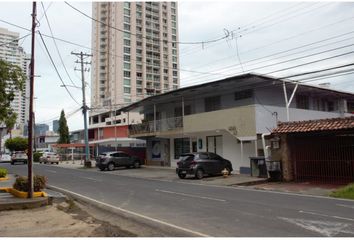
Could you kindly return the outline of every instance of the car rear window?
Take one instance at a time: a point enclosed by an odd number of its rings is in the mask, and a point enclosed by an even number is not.
[[[181,161],[189,160],[193,160],[194,159],[194,155],[190,154],[186,155],[181,155],[179,159]]]

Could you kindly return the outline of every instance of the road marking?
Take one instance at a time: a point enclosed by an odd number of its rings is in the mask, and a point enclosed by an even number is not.
[[[340,233],[342,233],[353,234],[354,232],[345,229],[351,226],[350,225],[345,223],[326,221],[309,220],[303,219],[297,219],[281,217],[278,217],[278,218],[306,229],[312,231],[316,232],[324,236],[331,237],[332,237]]]
[[[222,199],[220,199],[208,197],[201,196],[189,194],[183,193],[181,193],[169,191],[157,189],[155,189],[155,191],[160,192],[171,194],[179,195],[184,196],[195,198],[197,198],[216,201],[226,202],[226,200]]]
[[[350,208],[354,209],[354,206],[347,205],[339,204],[335,204],[338,206],[349,208]]]
[[[97,182],[102,182],[102,181],[94,178],[86,177],[79,177],[81,178],[91,180]]]
[[[58,173],[56,171],[52,170],[46,170],[46,171],[54,173]]]
[[[90,201],[93,202],[103,205],[107,207],[115,209],[119,211],[139,217],[153,222],[167,226],[186,232],[202,237],[210,237],[212,236],[208,235],[195,231],[185,228],[163,221],[153,218],[128,210],[105,203],[74,192],[61,188],[54,186],[47,185],[49,186],[47,187],[51,187],[54,189],[60,190],[67,193],[71,194]]]
[[[300,210],[299,213],[309,214],[314,215],[326,217],[330,217],[332,218],[344,220],[350,221],[354,221],[354,219],[350,218],[342,217],[338,216],[334,216],[323,214],[313,212],[305,211]]]

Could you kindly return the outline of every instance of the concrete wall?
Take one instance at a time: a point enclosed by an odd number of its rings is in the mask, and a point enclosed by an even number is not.
[[[212,131],[226,129],[230,127],[236,127],[237,132],[237,136],[255,136],[256,132],[255,123],[255,111],[254,106],[245,106],[243,107],[233,108],[222,110],[202,113],[185,116],[183,124],[185,133],[201,132],[208,131]]]
[[[270,132],[274,128],[278,125],[276,124],[277,120],[285,122],[287,120],[286,107],[279,107],[267,105],[258,105],[258,103],[255,107],[256,125],[256,129],[257,133],[261,133]],[[329,112],[310,110],[301,109],[293,108],[289,108],[290,121],[300,121],[320,119],[327,118],[336,118],[343,116],[339,113],[333,112]],[[349,116],[353,114],[344,114],[344,116]],[[273,113],[275,112],[277,113],[277,117]]]

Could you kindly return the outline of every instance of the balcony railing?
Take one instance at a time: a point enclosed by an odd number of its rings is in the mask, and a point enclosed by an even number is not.
[[[183,118],[181,117],[176,117],[174,118],[170,118],[158,120],[156,120],[156,132],[170,131],[173,130],[179,129],[183,127]],[[129,126],[129,131],[131,135],[149,133],[154,133],[155,131],[155,126],[154,121],[147,121],[149,122],[144,122],[140,124],[136,124],[132,125]]]

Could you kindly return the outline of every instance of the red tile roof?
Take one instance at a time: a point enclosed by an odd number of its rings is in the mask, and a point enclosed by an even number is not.
[[[306,132],[323,131],[327,131],[347,129],[353,129],[354,131],[354,116],[350,116],[352,117],[340,118],[324,119],[304,121],[284,122],[280,122],[277,127],[271,132],[274,133],[295,133]]]

